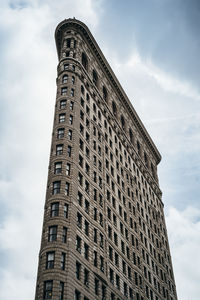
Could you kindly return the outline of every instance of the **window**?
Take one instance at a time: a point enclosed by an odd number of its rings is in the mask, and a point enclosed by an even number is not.
[[[68,218],[68,215],[69,205],[65,203],[64,206],[64,217],[67,218]]]
[[[70,48],[71,43],[71,39],[69,37],[66,41],[66,44],[67,48]]]
[[[81,298],[81,293],[77,290],[75,290],[75,295],[74,300],[80,300]]]
[[[79,142],[79,146],[82,151],[84,151],[84,144],[82,140],[80,138]]]
[[[67,228],[65,227],[63,227],[62,240],[63,243],[66,243],[67,241]]]
[[[54,174],[61,174],[62,170],[62,162],[56,162],[54,165]]]
[[[56,155],[62,155],[63,153],[63,145],[56,145]]]
[[[57,240],[57,227],[55,224],[54,226],[50,226],[49,228],[48,239],[49,242],[52,242]]]
[[[71,165],[68,163],[66,165],[66,175],[69,176],[70,176]]]
[[[118,274],[116,274],[116,285],[119,290],[120,290],[120,278]]]
[[[102,300],[105,300],[106,298],[106,286],[102,284]]]
[[[63,300],[64,292],[64,282],[60,282],[59,291],[59,300]]]
[[[103,98],[106,102],[107,100],[107,88],[106,90],[105,86],[103,86]]]
[[[72,150],[71,152],[72,148],[72,147],[68,145],[67,150],[68,157],[71,157],[71,154]]]
[[[65,195],[69,196],[69,188],[70,184],[67,182],[66,181],[65,190]]]
[[[63,85],[65,83],[67,83],[68,79],[68,75],[64,74],[66,75],[63,75],[62,80]]]
[[[97,267],[98,264],[96,263],[98,262],[97,259],[97,251],[94,250],[93,255],[94,262],[94,266]]]
[[[68,132],[68,137],[71,142],[72,139],[72,130],[70,128]]]
[[[72,83],[74,86],[75,81],[75,77],[73,75],[72,77],[71,81],[72,79]]]
[[[93,72],[93,82],[97,87],[98,81],[98,76],[96,71],[94,69]]]
[[[63,87],[62,89],[61,87],[61,95],[67,95],[67,87]]]
[[[64,70],[68,70],[69,68],[69,64],[65,64],[64,66]]]
[[[81,252],[81,239],[78,235],[76,238],[76,249],[80,254]]]
[[[86,269],[84,269],[84,286],[85,284],[88,288],[89,286],[89,271]]]
[[[133,133],[131,129],[129,129],[129,132],[130,142],[133,143]]]
[[[75,91],[72,87],[71,89],[70,96],[73,97],[74,97],[74,91]]]
[[[53,282],[52,280],[51,280],[47,281],[45,281],[44,284],[44,292],[43,299],[52,299]]]
[[[85,242],[84,244],[84,255],[85,259],[87,259],[88,261],[89,257],[89,247]]]
[[[59,114],[59,123],[65,122],[65,114]]]
[[[62,109],[66,108],[66,102],[68,101],[64,100],[61,100],[60,103],[60,109]]]
[[[104,259],[101,255],[100,257],[100,269],[103,273],[104,271]]]
[[[81,265],[77,260],[76,263],[76,277],[79,281],[80,279],[81,269]]]
[[[56,181],[54,182],[53,183],[53,189],[52,194],[54,195],[60,193],[61,181]]]
[[[125,120],[122,114],[121,117],[121,125],[124,130],[125,128]]]
[[[70,101],[70,110],[73,110],[74,106],[74,102],[72,101]]]
[[[99,280],[95,278],[95,294],[98,295],[99,285]]]
[[[113,285],[114,283],[114,272],[110,267],[110,281]]]
[[[59,139],[64,138],[64,128],[59,128],[57,131],[57,138]]]
[[[65,264],[66,254],[62,252],[61,255],[61,261],[60,266],[61,270],[65,270]]]
[[[73,123],[73,116],[71,114],[69,117],[69,124],[72,125]]]
[[[51,204],[51,217],[54,217],[59,215],[59,202],[55,202]]]
[[[46,255],[46,269],[53,269],[54,267],[55,253],[56,252],[47,252]]]
[[[87,57],[85,53],[82,53],[82,64],[85,69],[88,70],[88,61]]]
[[[117,109],[116,104],[113,100],[112,104],[112,108],[114,116],[115,115],[117,114]]]

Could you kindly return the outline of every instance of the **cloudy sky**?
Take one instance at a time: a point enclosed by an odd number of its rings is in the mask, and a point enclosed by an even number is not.
[[[162,155],[162,161],[159,166],[160,185],[162,190],[178,295],[180,300],[199,300],[200,290],[200,193],[199,189],[200,181],[200,62],[199,54],[200,44],[200,0],[68,0],[0,0],[0,87],[1,161],[0,186],[1,190],[0,205],[0,299],[9,300],[13,294],[16,300],[34,299],[35,287],[42,223],[49,155],[56,90],[56,75],[57,57],[54,39],[54,30],[59,22],[70,17],[76,17],[87,24],[123,87]]]

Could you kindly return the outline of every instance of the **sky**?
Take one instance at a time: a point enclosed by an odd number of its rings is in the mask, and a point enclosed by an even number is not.
[[[91,31],[162,156],[158,169],[165,210],[166,220],[178,295],[179,300],[199,300],[200,290],[200,203],[200,155],[200,61],[199,57],[200,41],[200,0],[125,0],[58,0],[0,0],[0,123],[1,127],[0,134],[0,190],[0,299],[10,300],[10,295],[15,295],[15,300],[34,299],[38,260],[42,227],[43,214],[56,90],[56,70],[58,62],[54,38],[54,32],[58,23],[71,16],[84,22]]]

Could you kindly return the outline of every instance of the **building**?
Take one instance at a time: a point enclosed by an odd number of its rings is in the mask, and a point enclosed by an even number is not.
[[[162,194],[158,183],[157,169],[161,156],[118,81],[87,26],[75,19],[66,19],[57,26],[55,36],[59,62],[58,66],[57,91],[49,169],[42,236],[35,300],[51,299],[58,300],[120,300],[124,299],[145,300],[176,300],[177,298],[163,209]]]

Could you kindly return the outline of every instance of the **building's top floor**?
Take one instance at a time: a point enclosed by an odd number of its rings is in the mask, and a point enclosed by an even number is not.
[[[112,110],[120,108],[120,112],[125,112],[119,118],[122,124],[126,119],[129,124],[129,132],[130,140],[132,136],[133,138],[133,133],[132,129],[136,128],[139,134],[137,140],[137,147],[140,147],[139,141],[141,136],[143,141],[146,145],[149,153],[156,165],[160,162],[161,156],[159,152],[148,133],[144,126],[119,82],[107,61],[98,45],[87,26],[83,23],[75,19],[66,19],[59,24],[56,29],[55,35],[57,50],[59,61],[63,59],[62,52],[63,47],[67,46],[67,38],[73,30],[79,35],[86,44],[86,46],[83,45],[83,50],[85,47],[85,53],[83,52],[78,54],[79,49],[77,49],[77,53],[81,58],[82,63],[87,71],[91,73],[93,83],[98,87],[98,78],[107,83],[107,86],[102,85],[103,97],[106,97],[108,92],[111,92],[112,98],[117,97],[117,99],[112,99],[112,105],[117,106],[112,108]],[[92,53],[93,60],[92,62],[91,55],[89,59],[88,57],[88,53]],[[89,62],[90,62],[92,66],[90,71]],[[131,123],[135,125],[132,128]],[[97,61],[97,64],[93,61]]]

